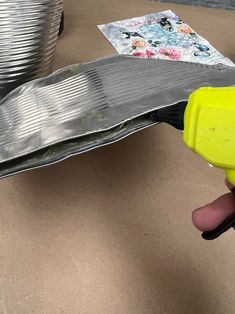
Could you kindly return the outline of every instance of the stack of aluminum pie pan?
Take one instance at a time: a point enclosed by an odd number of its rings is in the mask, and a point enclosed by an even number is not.
[[[0,0],[0,100],[12,90],[18,86],[33,79],[47,75],[51,72],[56,43],[59,29],[63,4],[63,0]]]

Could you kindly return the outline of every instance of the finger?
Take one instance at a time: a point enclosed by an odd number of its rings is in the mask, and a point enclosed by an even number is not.
[[[230,193],[222,196],[213,202],[194,211],[192,215],[192,218],[194,226],[201,231],[209,231],[214,229],[218,226],[228,217],[233,214],[235,214],[235,200],[234,196]]]

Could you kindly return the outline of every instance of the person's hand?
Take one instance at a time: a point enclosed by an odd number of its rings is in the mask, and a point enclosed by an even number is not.
[[[222,223],[225,219],[233,214],[235,215],[235,198],[232,194],[231,192],[220,197],[213,202],[194,211],[192,215],[192,218],[194,226],[201,231],[206,232],[204,231],[209,231],[213,230]],[[227,186],[230,190],[235,187],[233,187],[227,180],[225,181]]]

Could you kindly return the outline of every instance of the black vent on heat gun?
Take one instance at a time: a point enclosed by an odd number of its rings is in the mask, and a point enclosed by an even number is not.
[[[152,113],[151,114],[152,119],[157,122],[162,122],[167,123],[179,130],[184,130],[184,115],[187,104],[186,100],[185,102],[181,102],[174,105],[159,109]]]

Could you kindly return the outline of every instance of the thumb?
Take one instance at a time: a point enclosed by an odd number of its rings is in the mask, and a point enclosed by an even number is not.
[[[217,227],[228,217],[232,215],[235,215],[235,198],[232,194],[231,192],[220,197],[213,202],[194,211],[192,215],[192,218],[194,226],[201,231],[209,231],[213,230]]]

